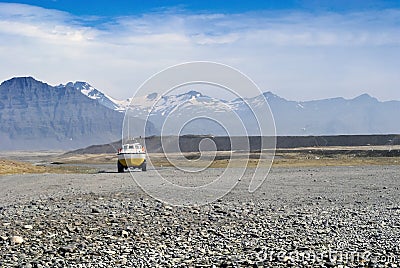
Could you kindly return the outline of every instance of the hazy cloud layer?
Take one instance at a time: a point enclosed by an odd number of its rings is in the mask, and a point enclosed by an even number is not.
[[[362,13],[326,13],[322,14],[259,12],[240,14],[193,14],[182,11],[168,11],[132,17],[76,17],[68,13],[26,5],[0,3],[0,79],[4,80],[14,76],[32,76],[53,84],[75,80],[85,80],[114,97],[120,99],[130,97],[142,82],[157,71],[174,64],[195,60],[209,60],[228,64],[241,70],[249,76],[264,90],[271,90],[284,98],[300,100],[342,96],[349,98],[366,92],[383,100],[400,98],[400,75],[400,10],[371,11]]]

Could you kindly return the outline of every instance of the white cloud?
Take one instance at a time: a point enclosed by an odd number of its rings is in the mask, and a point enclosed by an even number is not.
[[[400,80],[398,73],[400,66],[400,10],[340,14],[330,13],[320,14],[260,12],[241,14],[190,14],[180,11],[175,13],[168,11],[132,17],[118,17],[105,22],[100,18],[81,18],[64,12],[25,5],[0,3],[0,81],[15,76],[32,75],[39,79],[55,84],[72,80],[85,80],[112,96],[119,98],[128,98],[142,82],[156,72],[170,65],[193,60],[210,60],[229,64],[245,72],[263,89],[273,91],[277,94],[290,99],[308,99],[340,96],[351,97],[367,92],[381,99],[400,99]]]

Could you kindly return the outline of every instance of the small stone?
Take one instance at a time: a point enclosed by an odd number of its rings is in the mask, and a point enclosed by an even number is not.
[[[332,262],[326,262],[325,265],[327,267],[335,267],[335,264]]]
[[[93,213],[100,213],[100,210],[98,208],[94,207],[93,207],[91,211]]]
[[[283,262],[287,262],[291,261],[291,258],[287,256],[286,255],[283,259]]]
[[[24,239],[20,236],[12,236],[10,239],[12,243],[19,244],[23,243],[24,241]]]
[[[74,252],[75,248],[74,246],[68,245],[69,246],[64,246],[59,248],[59,252],[64,253],[70,253]]]
[[[120,232],[120,234],[121,236],[126,238],[127,236],[128,238],[129,234],[127,231],[123,230]]]
[[[33,226],[31,225],[24,225],[24,229],[32,230],[33,228]]]

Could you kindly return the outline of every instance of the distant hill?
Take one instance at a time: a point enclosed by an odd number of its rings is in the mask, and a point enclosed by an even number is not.
[[[108,108],[83,94],[70,85],[53,87],[45,83],[38,81],[31,77],[14,78],[4,82],[0,86],[0,150],[59,149],[70,149],[83,147],[92,144],[106,143],[120,139],[123,118],[124,114]],[[139,118],[135,120],[142,122]]]
[[[390,101],[382,102],[366,94],[360,96],[353,99],[336,98],[302,102],[288,101],[269,94],[268,101],[274,114],[278,134],[283,135],[347,135],[364,134],[368,135],[373,134],[395,134],[400,133],[400,121],[394,120],[394,116],[400,113],[400,101]]]
[[[343,147],[343,149],[350,147],[356,148],[362,146],[369,148],[372,146],[386,146],[385,155],[380,151],[377,155],[369,152],[369,156],[399,156],[400,150],[391,148],[400,145],[400,135],[339,135],[337,136],[278,136],[276,139],[276,148],[281,152],[287,149],[292,149],[304,147],[310,148],[314,147],[318,148],[329,147]],[[179,149],[183,152],[199,152],[200,142],[205,138],[212,139],[215,144],[218,151],[242,150],[259,151],[261,147],[261,137],[218,137],[194,135],[179,136]],[[67,154],[89,154],[116,153],[121,146],[122,141],[121,140],[108,144],[94,145],[68,152]],[[172,141],[176,140],[176,137],[163,137],[163,146],[160,137],[156,136],[146,137],[145,144],[148,153],[161,153],[168,145]],[[232,148],[231,139],[238,141],[248,141],[249,147],[246,142],[240,142],[235,144],[242,144],[243,148]],[[336,152],[341,151],[338,148]],[[357,149],[351,149],[352,152]],[[374,149],[369,150],[374,152]],[[269,138],[264,138],[265,140]]]

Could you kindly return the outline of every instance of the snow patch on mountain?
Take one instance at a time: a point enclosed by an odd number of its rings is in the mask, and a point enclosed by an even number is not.
[[[63,85],[62,84],[57,87],[71,87],[79,91],[84,95],[91,99],[97,100],[100,104],[110,109],[122,112],[125,111],[125,107],[127,106],[127,101],[120,101],[113,98],[105,94],[92,86],[86,82],[78,81],[74,82],[68,82],[67,84]]]

